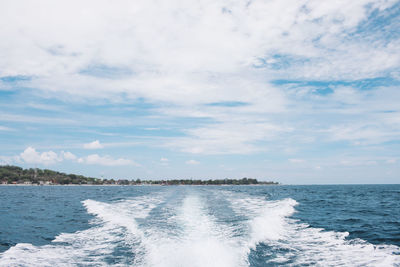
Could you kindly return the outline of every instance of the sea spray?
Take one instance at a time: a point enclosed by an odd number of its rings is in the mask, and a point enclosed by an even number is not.
[[[87,213],[93,216],[88,227],[80,231],[58,234],[50,244],[39,246],[26,243],[18,243],[0,255],[0,266],[191,266],[263,266],[267,265],[298,266],[310,265],[323,266],[400,266],[399,246],[384,244],[375,245],[358,238],[351,238],[348,232],[327,230],[310,225],[295,218],[310,202],[303,202],[299,196],[295,201],[296,191],[292,191],[293,198],[269,199],[269,195],[264,193],[269,188],[259,187],[165,187],[157,193],[147,189],[150,193],[133,197],[120,197],[116,200],[100,201],[100,196],[96,199],[86,199],[81,202]],[[324,209],[320,209],[319,213],[312,211],[320,216]],[[353,216],[366,216],[364,212]]]
[[[247,260],[237,240],[232,240],[232,234],[229,228],[217,223],[213,217],[207,211],[207,207],[204,206],[204,199],[197,195],[188,195],[181,201],[181,206],[177,207],[177,216],[174,218],[176,223],[181,226],[182,232],[177,236],[169,237],[158,233],[154,233],[148,238],[152,241],[148,249],[148,253],[145,261],[145,265],[150,266],[193,266],[197,267],[204,266],[247,266]]]

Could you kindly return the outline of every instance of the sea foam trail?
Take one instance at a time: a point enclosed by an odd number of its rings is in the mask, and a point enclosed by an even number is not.
[[[206,266],[218,266],[222,267],[243,266],[248,266],[247,259],[247,254],[240,245],[239,241],[234,239],[229,227],[216,223],[215,218],[208,214],[204,199],[197,195],[187,195],[183,200],[174,218],[176,224],[180,225],[181,231],[178,235],[172,236],[164,236],[158,232],[152,232],[148,238],[146,247],[147,251],[146,256],[143,262],[143,266],[160,266],[164,267],[181,266],[191,266],[195,267]]]
[[[346,240],[347,233],[336,232],[312,227],[291,218],[298,204],[294,199],[271,200],[242,193],[201,188],[179,188],[169,194],[157,195],[149,195],[108,203],[91,200],[86,200],[82,203],[90,214],[95,215],[90,229],[73,233],[65,233],[57,236],[51,244],[42,246],[20,243],[0,255],[0,266],[158,266],[162,267],[179,266],[227,266],[231,267],[252,266],[373,266],[400,266],[399,247],[386,245],[376,246],[362,240]]]
[[[318,266],[400,266],[399,247],[388,245],[373,245],[365,241],[359,239],[353,240],[347,240],[348,233],[329,231],[318,228],[313,228],[308,225],[290,218],[295,211],[295,207],[298,203],[292,199],[286,199],[273,201],[269,201],[259,197],[239,196],[228,192],[226,197],[230,198],[233,208],[237,213],[247,217],[247,222],[249,226],[248,241],[248,245],[254,252],[263,255],[263,262],[270,265],[309,266],[309,265]]]
[[[161,200],[156,197],[147,197],[145,196],[112,203],[107,203],[91,200],[82,201],[88,212],[96,216],[92,223],[92,227],[86,230],[73,233],[63,233],[56,237],[52,244],[41,246],[34,246],[30,244],[20,243],[0,255],[0,266],[107,266],[111,265],[128,266],[132,264],[134,258],[125,257],[108,259],[117,247],[129,247],[132,251],[132,255],[140,254],[140,244],[143,234],[137,226],[135,219],[140,218],[145,218],[148,214]]]

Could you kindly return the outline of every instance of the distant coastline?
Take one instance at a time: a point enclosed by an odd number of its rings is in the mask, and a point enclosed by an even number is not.
[[[268,181],[259,181],[255,178],[229,179],[209,179],[205,180],[195,179],[163,179],[159,180],[141,179],[102,179],[73,174],[67,174],[51,170],[34,168],[26,169],[16,166],[7,165],[5,166],[0,166],[0,185],[11,186],[27,186],[31,185],[36,186],[67,185],[71,186],[88,185],[86,186],[95,185],[113,186],[116,185],[133,185],[137,186],[148,185],[162,186],[175,185],[278,185],[278,182]]]

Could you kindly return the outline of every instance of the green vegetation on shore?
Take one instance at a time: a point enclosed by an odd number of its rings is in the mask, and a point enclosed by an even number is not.
[[[160,180],[134,179],[130,180],[126,179],[120,179],[116,180],[112,179],[101,179],[73,174],[67,174],[46,169],[24,169],[20,167],[6,165],[8,166],[0,166],[0,184],[29,184],[48,185],[57,184],[64,185],[73,184],[77,185],[81,184],[102,185],[140,185],[144,184],[157,185],[259,185],[268,185],[279,184],[276,182],[271,182],[257,181],[257,179],[250,178],[234,179],[213,179],[203,180],[181,179],[168,179]]]

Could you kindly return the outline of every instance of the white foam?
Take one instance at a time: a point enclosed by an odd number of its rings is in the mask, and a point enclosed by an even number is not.
[[[114,249],[118,246],[126,246],[131,247],[134,253],[140,254],[140,244],[143,234],[138,228],[135,219],[146,217],[150,211],[160,200],[156,198],[142,197],[111,203],[104,203],[92,200],[87,200],[83,202],[89,213],[95,215],[97,219],[92,221],[93,227],[86,230],[73,233],[63,233],[56,237],[52,244],[43,246],[34,246],[30,244],[20,243],[0,255],[0,266],[74,266],[79,265],[102,266],[108,266],[106,258],[113,253]],[[133,263],[127,258],[124,265],[128,265]]]
[[[42,246],[20,243],[0,255],[0,266],[133,266],[191,266],[196,267],[207,266],[249,266],[248,257],[251,251],[262,252],[265,257],[265,265],[285,265],[294,266],[305,265],[328,266],[400,266],[400,256],[393,253],[400,253],[399,247],[386,245],[376,246],[362,240],[346,240],[347,233],[343,233],[314,228],[290,218],[295,211],[296,201],[291,198],[273,201],[240,193],[218,191],[213,194],[188,190],[182,192],[161,205],[163,196],[144,196],[111,203],[88,200],[82,202],[89,213],[95,216],[91,228],[73,233],[65,233],[58,236],[51,244]],[[211,214],[219,210],[208,206],[206,198],[210,198],[210,205],[218,199],[223,207],[227,201],[234,212],[235,223],[228,223]],[[117,247],[131,250],[133,257],[129,258],[126,254],[122,255],[123,259],[115,262],[107,262],[107,257],[112,258]],[[148,215],[156,207],[160,208],[150,216]],[[138,224],[139,218],[147,222],[143,224]]]
[[[246,253],[240,245],[240,240],[235,240],[229,227],[217,223],[214,217],[208,214],[203,200],[198,196],[190,195],[183,200],[182,206],[179,209],[175,218],[177,224],[181,226],[181,232],[176,237],[164,236],[159,233],[153,233],[149,236],[146,257],[142,265],[149,266],[160,266],[164,267],[181,266],[191,266],[195,267],[206,266],[218,266],[222,267],[243,266],[247,266],[247,260]]]
[[[0,266],[73,266],[88,263],[99,266],[106,266],[104,259],[104,255],[110,254],[118,241],[116,238],[116,234],[111,231],[114,229],[101,228],[96,227],[90,229],[72,234],[63,234],[57,238],[60,241],[65,240],[66,241],[70,240],[71,242],[67,244],[57,244],[55,241],[53,244],[41,246],[34,246],[30,244],[21,243],[11,248],[2,254],[0,260]]]
[[[159,203],[160,203],[160,199],[154,198],[142,197],[130,199],[114,203],[104,203],[92,200],[87,200],[83,201],[83,204],[86,208],[89,213],[94,215],[103,222],[119,227],[123,227],[130,231],[131,234],[140,235],[142,234],[138,229],[135,219],[140,218],[145,218],[152,209]]]
[[[400,252],[399,247],[388,245],[382,245],[376,246],[360,239],[352,240],[347,240],[348,233],[344,232],[324,231],[324,229],[314,228],[310,227],[306,224],[302,224],[289,219],[284,226],[285,232],[279,240],[268,240],[264,243],[275,247],[286,248],[288,252],[277,253],[277,257],[281,258],[285,258],[289,261],[293,261],[295,265],[308,265],[331,266],[398,266],[400,262],[399,256],[394,254]]]
[[[262,198],[245,196],[236,197],[231,195],[230,198],[233,208],[237,213],[247,217],[249,226],[248,241],[249,248],[256,249],[257,244],[263,243],[274,249],[266,259],[266,263],[295,266],[311,265],[324,266],[400,266],[400,250],[398,246],[384,245],[376,246],[360,239],[354,240],[347,240],[348,233],[344,233],[331,231],[324,231],[324,229],[314,228],[290,218],[295,211],[294,207],[299,203],[292,199],[286,199],[275,201],[268,201]]]

